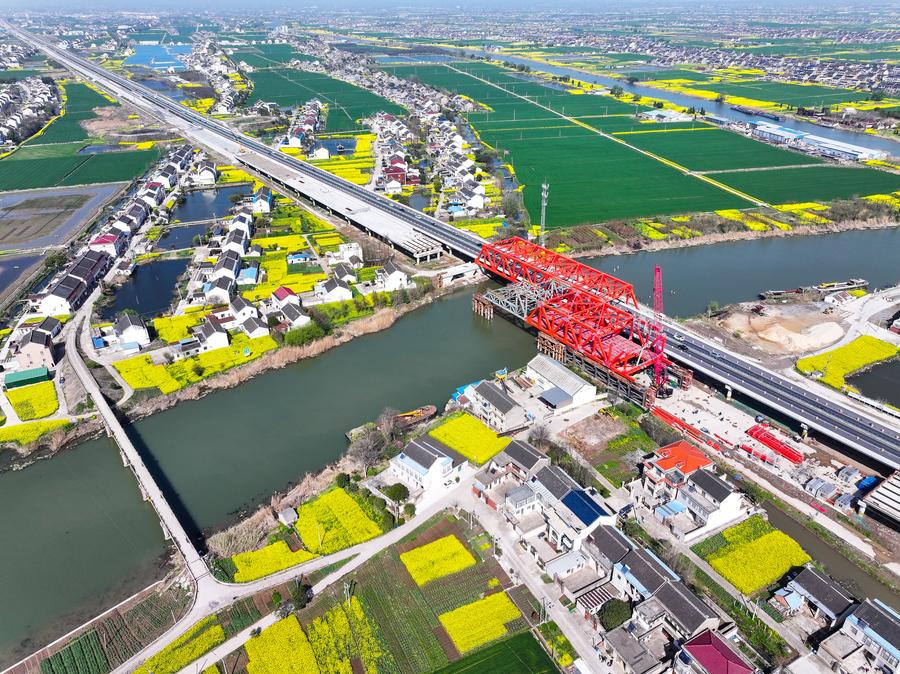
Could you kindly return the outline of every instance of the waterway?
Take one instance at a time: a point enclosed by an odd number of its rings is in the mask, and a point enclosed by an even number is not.
[[[204,234],[207,228],[206,224],[196,224],[194,225],[185,225],[173,226],[167,229],[155,245],[155,248],[163,250],[177,250],[194,246],[194,237]]]
[[[884,363],[876,365],[859,374],[847,378],[847,383],[855,387],[867,396],[874,399],[888,403],[900,408],[900,360],[894,359]]]
[[[189,191],[184,196],[184,200],[175,208],[170,217],[170,222],[187,222],[207,220],[214,218],[220,218],[229,214],[234,204],[232,200],[232,195],[249,196],[251,192],[251,186],[247,184],[240,184],[224,187]]]
[[[128,57],[124,62],[124,66],[143,66],[157,70],[166,70],[171,67],[177,70],[183,70],[185,66],[180,57],[191,53],[192,45],[160,45],[136,45],[134,54]]]
[[[819,282],[860,277],[869,280],[870,289],[900,283],[900,271],[896,263],[896,251],[900,249],[900,229],[850,231],[823,235],[797,236],[738,241],[709,245],[641,252],[625,255],[581,259],[586,263],[632,283],[639,301],[652,305],[653,265],[660,264],[666,291],[664,299],[666,313],[672,316],[685,317],[703,313],[711,300],[723,305],[756,299],[758,293],[768,289],[794,288]]]
[[[142,500],[135,480],[122,464],[116,447],[105,437],[62,453],[51,460],[40,461],[25,470],[3,474],[0,492],[0,540],[4,541],[0,562],[0,669],[153,582],[160,574],[160,559],[166,549],[159,523],[151,507]]]
[[[100,316],[106,320],[111,320],[127,309],[133,310],[146,319],[160,315],[171,305],[177,279],[184,273],[189,263],[190,258],[178,258],[169,260],[160,260],[137,266],[130,278],[116,290],[113,301],[100,309]]]
[[[131,428],[137,445],[191,534],[222,527],[297,480],[340,456],[346,446],[344,431],[374,418],[385,405],[404,410],[431,403],[442,406],[456,388],[501,368],[522,366],[535,352],[533,337],[500,317],[488,323],[470,313],[471,290],[446,297],[405,317],[389,330],[362,337],[320,356],[253,379],[234,389],[219,391],[142,420]],[[16,473],[0,475],[0,532],[11,551],[0,559],[0,578],[23,578],[21,585],[0,589],[0,643],[14,644],[58,622],[57,616],[91,614],[102,595],[107,605],[127,595],[126,580],[140,577],[160,548],[144,543],[122,551],[129,535],[161,541],[152,513],[147,524],[135,524],[133,509],[148,511],[139,498],[133,477],[117,463],[119,458],[105,439],[92,441]],[[681,316],[699,313],[713,298],[721,303],[752,299],[761,289],[794,286],[861,275],[877,286],[896,280],[895,252],[900,244],[900,231],[882,230],[750,241],[647,252],[589,261],[636,284],[640,300],[649,301],[653,264],[661,263],[667,287],[678,292],[666,296],[667,311]],[[53,560],[52,576],[44,583],[29,580],[49,563]],[[819,560],[826,554],[790,531]],[[28,593],[11,602],[2,592]],[[829,571],[844,573],[829,559]]]
[[[607,76],[594,74],[573,68],[557,66],[518,56],[490,54],[471,49],[459,50],[469,54],[475,53],[481,56],[489,56],[496,61],[505,61],[519,65],[526,65],[537,71],[558,75],[566,75],[583,81],[608,87],[619,86],[628,94],[640,94],[645,97],[662,98],[680,106],[702,108],[708,113],[736,121],[749,122],[758,122],[764,118],[732,110],[730,104],[721,103],[682,93],[659,89]],[[857,132],[830,128],[790,118],[786,118],[777,123],[782,126],[836,140],[886,152],[895,156],[900,155],[900,145],[894,140]]]
[[[38,254],[30,254],[28,255],[7,255],[0,257],[0,288],[4,289],[8,288],[31,269],[44,255]]]
[[[143,79],[137,81],[141,84],[170,98],[175,101],[179,102],[187,99],[188,97],[184,90],[172,84],[168,81],[152,79]]]
[[[874,578],[861,571],[858,567],[812,532],[767,501],[763,506],[768,515],[769,522],[775,527],[783,531],[799,543],[812,559],[821,564],[830,576],[847,588],[858,598],[877,598],[900,610],[900,603],[896,594],[891,589]]]

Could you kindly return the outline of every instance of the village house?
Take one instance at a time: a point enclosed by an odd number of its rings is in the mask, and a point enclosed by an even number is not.
[[[236,322],[242,324],[248,319],[258,317],[258,312],[256,307],[242,296],[238,295],[231,299],[229,306],[230,311]]]
[[[206,321],[200,328],[197,337],[201,344],[204,351],[212,350],[229,346],[229,336],[227,330],[217,322],[211,321]]]
[[[685,484],[687,478],[697,470],[710,466],[711,462],[700,449],[683,440],[678,441],[655,450],[653,456],[645,461],[643,465],[641,485],[642,491],[642,499],[650,508],[675,500],[678,490]]]
[[[559,362],[543,354],[539,354],[528,362],[525,372],[525,377],[532,382],[541,391],[536,395],[541,401],[557,414],[593,401],[597,396],[596,386],[592,385]]]
[[[420,491],[427,492],[434,489],[450,487],[460,476],[467,462],[463,456],[429,435],[424,435],[408,443],[401,452],[390,460],[390,472],[410,488],[410,491]]]
[[[645,548],[638,548],[630,551],[613,567],[612,583],[626,600],[638,602],[647,599],[661,587],[666,582],[670,580],[677,581],[681,579],[651,551]]]
[[[856,604],[855,600],[836,582],[811,565],[808,565],[786,584],[785,590],[789,593],[794,593],[800,598],[802,606],[816,619],[824,623],[825,627],[830,628],[841,622]],[[789,595],[776,595],[776,601],[781,599],[786,607],[790,605]]]
[[[143,320],[138,316],[131,314],[123,314],[118,317],[114,323],[114,332],[121,345],[135,344],[141,347],[147,347],[151,342],[149,332]]]
[[[862,671],[869,672],[875,671],[884,674],[897,674],[900,669],[900,614],[878,599],[866,599],[845,619],[840,629],[821,642],[817,652],[818,656],[834,671],[840,674],[857,674]]]
[[[314,289],[314,295],[320,302],[325,303],[348,301],[352,299],[353,294],[347,283],[340,279],[331,278],[327,280],[318,282]]]
[[[119,257],[125,249],[127,245],[127,238],[122,232],[114,231],[108,231],[91,240],[88,246],[89,250],[102,252],[112,257]]]
[[[40,330],[30,330],[18,343],[15,349],[15,360],[21,369],[30,369],[42,367],[52,370],[55,365],[54,348],[52,340],[49,334]]]
[[[332,272],[333,278],[338,279],[348,284],[356,283],[358,279],[356,275],[352,269],[343,263],[339,263],[333,267]]]
[[[311,322],[311,317],[298,305],[286,303],[281,310],[281,314],[284,322],[290,330],[303,327]]]
[[[239,273],[241,265],[241,259],[239,254],[231,249],[223,252],[218,258],[210,276],[211,280],[217,280],[221,278],[226,278],[235,281]]]
[[[722,477],[705,468],[693,471],[677,490],[674,502],[684,506],[696,527],[685,533],[685,540],[690,541],[711,532],[725,527],[738,520],[746,518],[752,511],[752,507],[742,494]],[[666,520],[668,513],[678,509],[671,504],[665,504],[656,508],[656,516],[662,520]]]
[[[331,266],[341,263],[348,265],[351,269],[360,269],[363,265],[363,253],[361,245],[357,242],[346,242],[338,245],[337,251],[326,251],[325,256],[326,262]]]
[[[202,186],[211,186],[215,185],[217,178],[217,173],[215,165],[210,160],[205,160],[198,163],[194,176],[194,184]]]
[[[255,316],[251,316],[242,323],[241,328],[249,338],[255,338],[267,336],[269,332],[267,325]]]
[[[230,300],[234,292],[235,286],[235,281],[226,275],[222,275],[209,282],[204,287],[204,294],[207,304],[227,304]]]
[[[271,298],[272,305],[282,310],[288,305],[300,306],[301,300],[293,290],[285,286],[281,286],[272,293]]]
[[[264,186],[257,189],[252,198],[252,212],[255,214],[268,214],[271,210],[273,198],[272,192],[270,188]]]
[[[678,654],[673,660],[674,674],[753,674],[758,671],[729,639],[722,636],[717,630],[709,629],[701,632],[683,644]]]
[[[526,426],[528,422],[527,413],[501,386],[493,382],[484,380],[476,385],[470,385],[465,390],[464,395],[470,401],[472,413],[497,432],[504,433],[508,431]]]
[[[396,265],[392,260],[388,260],[382,268],[376,271],[375,287],[380,291],[385,292],[392,292],[408,288],[415,285],[410,280],[409,276]]]

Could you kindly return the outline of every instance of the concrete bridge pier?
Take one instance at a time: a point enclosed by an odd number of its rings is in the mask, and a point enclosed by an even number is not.
[[[124,467],[129,467],[129,463],[125,453],[124,452],[120,447],[119,453]]]
[[[164,540],[168,540],[167,541],[172,539],[171,535],[168,529],[164,523],[162,519],[160,519],[159,522],[164,535]]]
[[[725,385],[726,400],[731,400],[732,398],[733,390],[731,386],[729,385]]]

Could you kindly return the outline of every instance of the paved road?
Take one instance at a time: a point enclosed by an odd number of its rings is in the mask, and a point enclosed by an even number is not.
[[[900,468],[900,432],[897,425],[863,411],[848,403],[840,394],[814,390],[820,387],[814,382],[796,382],[761,366],[744,357],[729,351],[667,319],[663,324],[667,335],[667,354],[697,371],[702,372],[767,405],[850,447],[879,461],[892,468]]]
[[[226,156],[230,156],[268,175],[272,170],[266,166],[273,163],[295,178],[289,182],[292,188],[305,193],[309,190],[327,200],[332,200],[341,213],[362,221],[375,217],[376,222],[388,220],[414,230],[442,244],[459,255],[470,258],[477,257],[483,240],[468,232],[454,227],[404,205],[372,192],[270,147],[255,139],[235,131],[221,122],[195,112],[148,88],[115,74],[54,45],[50,42],[3,21],[3,28],[49,55],[71,70],[165,122],[180,127],[186,134]]]

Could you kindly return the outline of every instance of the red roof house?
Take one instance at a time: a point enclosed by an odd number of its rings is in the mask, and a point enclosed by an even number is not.
[[[683,650],[689,657],[690,670],[699,674],[751,674],[756,670],[728,640],[723,638],[716,631],[706,630],[683,644]]]

